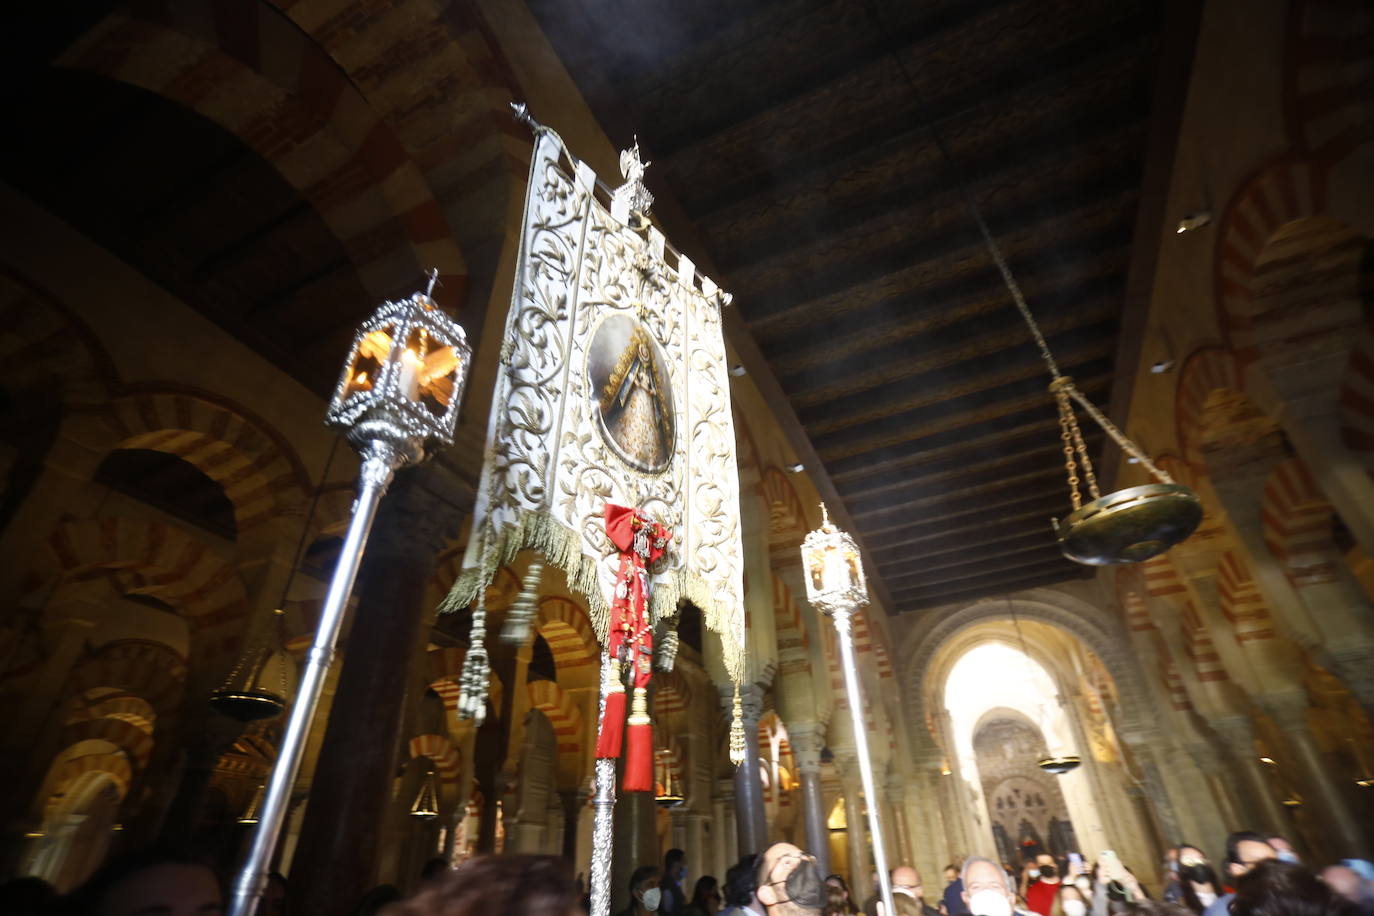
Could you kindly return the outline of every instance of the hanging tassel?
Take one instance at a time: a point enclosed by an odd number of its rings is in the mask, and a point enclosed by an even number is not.
[[[672,673],[679,647],[679,638],[676,630],[668,629],[661,638],[656,640],[655,661],[655,667],[660,671],[667,673]]]
[[[653,791],[653,760],[654,754],[651,719],[648,712],[646,687],[635,687],[632,712],[628,720],[626,759],[621,787],[623,792]]]
[[[742,702],[738,685],[735,684],[732,708],[732,722],[730,732],[729,758],[732,764],[739,766],[745,762],[746,750],[746,741],[744,732]]]
[[[476,727],[480,727],[484,722],[489,681],[490,667],[485,645],[485,588],[479,592],[469,636],[470,644],[464,660],[459,680],[460,689],[456,712],[459,718],[473,720]]]
[[[611,661],[612,674],[608,679],[607,692],[605,698],[605,705],[598,736],[596,754],[597,758],[619,758],[622,752],[622,745],[626,712],[626,695],[621,680],[619,662]]]
[[[501,642],[518,646],[524,644],[529,638],[531,627],[536,617],[540,583],[544,563],[541,557],[532,557],[522,584],[521,589],[508,610],[500,635]]]

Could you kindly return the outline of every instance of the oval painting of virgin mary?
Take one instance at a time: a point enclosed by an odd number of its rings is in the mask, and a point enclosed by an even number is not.
[[[588,352],[587,373],[596,421],[604,441],[619,458],[633,467],[646,472],[660,472],[669,465],[674,451],[674,403],[663,350],[650,332],[635,318],[626,314],[615,314],[604,319],[594,332]]]

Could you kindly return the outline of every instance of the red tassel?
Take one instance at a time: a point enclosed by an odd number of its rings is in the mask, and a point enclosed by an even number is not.
[[[621,787],[624,792],[650,791],[654,788],[653,775],[653,749],[652,726],[649,722],[632,722],[628,726],[628,745]]]
[[[621,757],[626,707],[626,694],[622,691],[616,691],[606,695],[604,716],[601,723],[596,752],[596,758],[617,758]]]

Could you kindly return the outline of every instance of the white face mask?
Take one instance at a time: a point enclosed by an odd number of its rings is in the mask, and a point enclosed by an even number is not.
[[[1032,868],[1027,871],[1028,876],[1032,879],[1038,879],[1040,876],[1040,870],[1037,868]]]
[[[1295,853],[1290,850],[1278,850],[1276,853],[1276,858],[1284,862],[1294,864],[1300,864],[1299,858]]]
[[[645,890],[642,895],[641,902],[644,909],[650,912],[658,911],[661,900],[661,890],[656,887]]]
[[[1216,901],[1218,895],[1210,891],[1195,890],[1196,895],[1200,904],[1206,908]]]
[[[1065,916],[1085,916],[1087,910],[1087,906],[1082,900],[1076,899],[1066,899],[1060,902],[1062,909]]]
[[[1074,881],[1074,886],[1080,890],[1086,892],[1090,891],[1091,887],[1091,879],[1086,876],[1078,876]]]
[[[1012,916],[1013,910],[1006,894],[993,889],[985,889],[970,895],[968,903],[970,911],[974,916]]]

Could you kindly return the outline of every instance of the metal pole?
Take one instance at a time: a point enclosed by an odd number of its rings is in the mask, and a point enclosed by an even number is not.
[[[890,877],[886,858],[879,807],[879,800],[875,789],[863,710],[863,704],[852,643],[851,616],[854,608],[846,607],[835,610],[834,621],[841,653],[841,666],[844,673],[853,726],[853,731],[861,778],[866,799],[867,816],[873,847],[874,866],[878,874],[880,894],[886,916],[895,916]],[[857,825],[849,825],[850,830]]]
[[[616,797],[615,786],[615,759],[595,759],[595,793],[593,799],[594,815],[590,877],[590,916],[608,916],[610,905],[610,873],[613,839],[613,815]],[[608,655],[602,658],[600,685],[600,712],[597,730],[604,727],[606,698],[613,680],[617,675],[616,668]],[[615,723],[615,727],[623,727],[623,723]]]
[[[406,464],[402,453],[386,442],[372,439],[362,450],[363,461],[359,476],[360,487],[351,522],[335,568],[302,680],[281,744],[279,754],[268,783],[250,851],[234,885],[229,916],[254,916],[266,885],[271,862],[287,812],[291,789],[296,780],[323,684],[333,660],[345,610],[377,510],[397,468]]]

